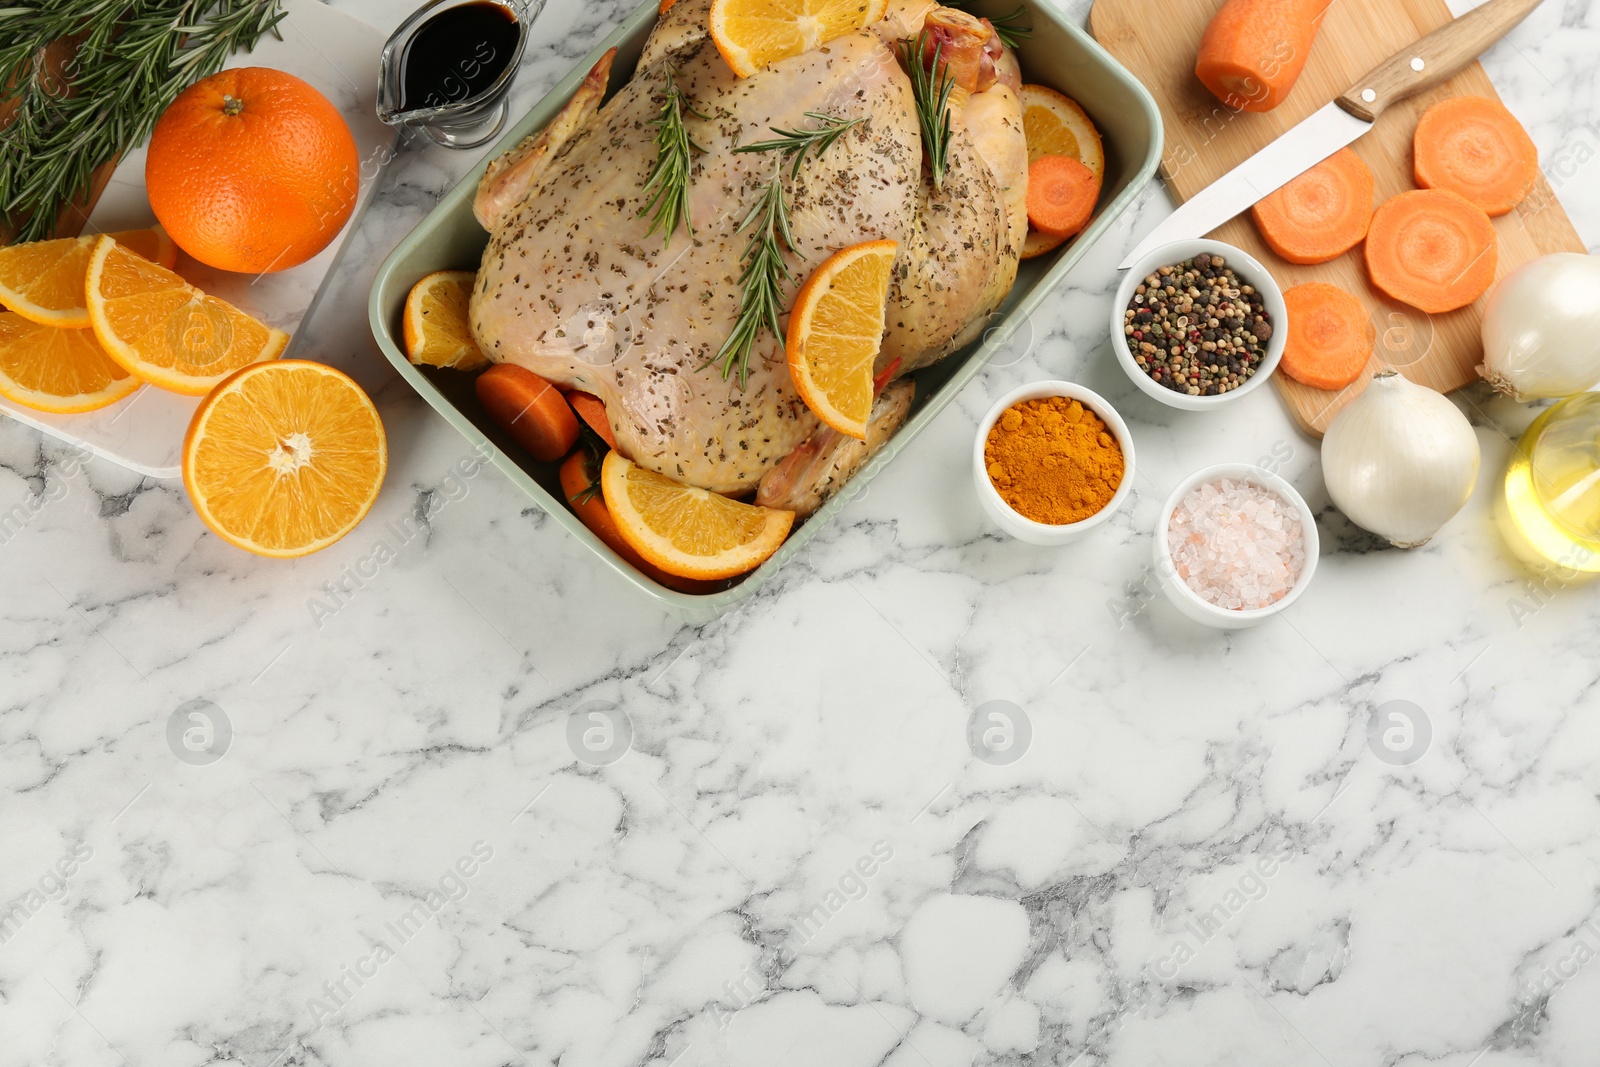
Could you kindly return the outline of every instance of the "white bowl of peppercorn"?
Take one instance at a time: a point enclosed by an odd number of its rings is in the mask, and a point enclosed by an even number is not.
[[[1193,239],[1159,246],[1133,265],[1119,287],[1111,312],[1111,340],[1119,362],[1137,387],[1161,403],[1184,410],[1206,410],[1234,400],[1266,383],[1281,359],[1287,335],[1287,312],[1281,289],[1263,265],[1241,249],[1216,240]]]

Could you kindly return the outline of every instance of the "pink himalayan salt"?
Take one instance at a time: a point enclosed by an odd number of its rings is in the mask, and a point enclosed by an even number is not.
[[[1191,590],[1211,604],[1234,611],[1266,608],[1284,597],[1296,585],[1305,561],[1305,543],[1299,511],[1273,490],[1245,481],[1226,478],[1194,487],[1182,499],[1169,519],[1168,542],[1175,569]]]

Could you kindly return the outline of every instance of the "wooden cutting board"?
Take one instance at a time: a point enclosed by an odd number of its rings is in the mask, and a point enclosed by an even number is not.
[[[1343,92],[1382,61],[1452,18],[1443,0],[1337,0],[1327,12],[1302,75],[1285,103],[1268,113],[1233,112],[1210,94],[1192,74],[1202,32],[1223,0],[1095,0],[1090,19],[1091,32],[1156,96],[1166,132],[1161,176],[1176,199],[1184,202],[1295,124]],[[1486,297],[1459,311],[1432,316],[1388,299],[1368,283],[1360,246],[1331,263],[1313,266],[1290,265],[1269,251],[1246,212],[1213,232],[1212,236],[1244,249],[1267,265],[1284,288],[1315,280],[1338,285],[1359,296],[1368,306],[1377,330],[1377,344],[1366,374],[1340,393],[1312,389],[1279,374],[1273,379],[1295,419],[1309,434],[1320,435],[1338,409],[1364,389],[1371,372],[1388,365],[1419,383],[1446,393],[1475,380],[1482,353],[1478,330]],[[1446,84],[1390,108],[1353,147],[1375,173],[1377,202],[1413,188],[1411,139],[1419,115],[1438,99],[1460,95],[1498,96],[1481,66],[1476,62]],[[1498,278],[1531,259],[1553,252],[1586,252],[1586,248],[1541,173],[1532,195],[1515,211],[1494,221],[1499,239]]]

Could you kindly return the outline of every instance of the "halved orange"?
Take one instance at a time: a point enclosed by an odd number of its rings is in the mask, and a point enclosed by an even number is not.
[[[807,52],[844,34],[883,19],[889,0],[713,0],[710,12],[710,33],[717,48],[737,77],[747,77],[778,60]]]
[[[198,406],[184,439],[181,464],[184,483],[197,514],[209,528],[228,543],[265,557],[301,557],[333,544],[360,523],[376,500],[387,468],[386,436],[376,409],[364,391],[347,375],[323,364],[301,360],[277,360],[244,366],[216,386]]]
[[[0,248],[0,303],[28,320],[44,325],[72,328],[88,328],[90,324],[84,301],[85,279],[96,235],[32,242]],[[125,247],[169,269],[176,264],[176,246],[160,227],[119,232],[109,235]]]
[[[787,537],[795,517],[793,512],[737,502],[714,492],[686,485],[636,465],[613,450],[606,455],[600,474],[603,498],[624,540],[646,560],[673,575],[688,578],[715,579],[731,577],[753,569],[775,552]]]
[[[476,276],[472,271],[438,271],[426,275],[409,292],[403,314],[403,340],[410,363],[468,371],[479,369],[489,362],[472,337],[467,309]]]
[[[37,410],[54,413],[79,413],[107,406],[131,394],[143,384],[106,355],[90,330],[59,328],[37,324],[12,313],[0,312],[0,394],[15,402]]]
[[[842,249],[823,262],[800,289],[791,312],[785,346],[789,369],[799,396],[824,424],[848,436],[865,441],[873,399],[874,366],[884,330],[885,305],[898,243],[892,240],[873,240]]]
[[[1104,174],[1104,152],[1101,138],[1091,119],[1077,102],[1055,90],[1042,85],[1024,84],[1018,93],[1023,113],[1024,133],[1030,164],[1044,155],[1059,155],[1079,160],[1103,182]],[[1049,235],[1030,228],[1021,255],[1024,260],[1051,251],[1067,240],[1066,236]]]
[[[202,395],[239,367],[280,356],[288,341],[288,333],[263,324],[225,301],[204,294],[177,274],[126,249],[110,236],[102,235],[93,246],[86,281],[86,301],[92,330],[106,352],[132,374],[161,388],[188,395]]]

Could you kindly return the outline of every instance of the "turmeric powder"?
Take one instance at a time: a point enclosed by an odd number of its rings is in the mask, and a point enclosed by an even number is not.
[[[1126,468],[1120,445],[1105,423],[1076,400],[1058,396],[1021,401],[1005,410],[989,432],[984,451],[987,474],[1001,497],[1014,511],[1036,522],[1059,525],[1082,521],[1106,507],[1122,482]]]

